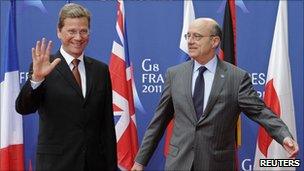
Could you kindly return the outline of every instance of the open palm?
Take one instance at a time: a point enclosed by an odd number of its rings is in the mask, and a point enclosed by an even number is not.
[[[55,67],[61,60],[62,59],[56,58],[51,64],[50,61],[49,62],[51,50],[53,45],[51,40],[48,43],[46,47],[46,40],[44,37],[41,41],[37,41],[36,43],[36,47],[32,49],[33,70],[33,73],[32,77],[33,81],[40,81],[44,79]]]

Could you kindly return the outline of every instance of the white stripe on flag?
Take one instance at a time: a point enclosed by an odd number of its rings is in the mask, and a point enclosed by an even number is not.
[[[119,44],[117,42],[113,41],[112,52],[114,54],[118,57],[124,61],[125,61],[124,47],[123,47]]]
[[[19,72],[17,71],[12,71],[14,72],[9,72],[5,73],[4,79],[5,80],[1,82],[0,89],[0,93],[1,97],[0,102],[1,110],[0,108],[1,121],[1,125],[0,123],[1,129],[1,145],[0,147],[3,148],[10,146],[8,145],[23,144],[23,135],[22,120],[22,116],[18,114],[15,110],[15,100],[17,97],[20,89],[19,82]]]
[[[188,50],[187,43],[186,38],[185,40],[184,35],[188,32],[189,24],[195,20],[195,14],[193,4],[193,2],[188,0],[185,0],[184,3],[183,26],[181,35],[180,40],[180,46],[179,46],[181,50],[182,50],[187,54],[188,54]]]
[[[288,34],[287,1],[280,1],[279,4],[273,40],[268,69],[267,79],[267,83],[273,79],[273,86],[277,93],[279,101],[281,114],[280,118],[285,122],[293,136],[294,139],[297,140],[296,133],[293,96],[292,90],[291,73],[289,58],[288,43]],[[288,158],[288,155],[280,144],[273,140],[269,146],[267,153],[267,158],[273,159],[281,159]],[[274,168],[276,167],[270,168],[259,168],[259,159],[263,159],[266,158],[261,152],[257,144],[255,159],[254,170],[295,170],[295,168]]]

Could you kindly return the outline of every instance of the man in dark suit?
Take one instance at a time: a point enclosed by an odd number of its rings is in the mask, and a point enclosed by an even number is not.
[[[143,139],[141,147],[137,155],[132,170],[143,170],[143,168],[149,161],[170,120],[174,117],[174,124],[173,133],[169,147],[169,153],[166,160],[165,170],[236,170],[235,161],[235,129],[238,117],[240,112],[244,112],[246,116],[263,126],[274,139],[282,145],[292,158],[296,156],[299,150],[298,145],[293,139],[286,125],[270,110],[265,105],[253,88],[249,74],[243,70],[226,62],[219,60],[216,54],[216,50],[220,43],[222,33],[220,27],[214,20],[207,18],[201,18],[195,20],[189,27],[188,33],[184,36],[188,42],[188,46],[189,54],[192,60],[186,62],[168,69],[166,76],[163,93],[153,118],[148,127]]]
[[[39,133],[37,149],[36,170],[50,171],[67,170],[79,171],[88,170],[117,170],[116,145],[116,140],[112,107],[112,93],[111,82],[108,67],[107,65],[94,59],[84,55],[84,50],[89,41],[90,17],[89,11],[85,8],[77,4],[71,3],[65,5],[61,10],[57,30],[57,35],[62,44],[60,50],[54,55],[50,56],[52,45],[52,41],[46,42],[45,37],[41,41],[37,41],[35,48],[32,48],[32,54],[33,64],[30,70],[30,78],[23,87],[16,101],[16,109],[19,113],[24,115],[36,112],[38,109],[39,117]]]

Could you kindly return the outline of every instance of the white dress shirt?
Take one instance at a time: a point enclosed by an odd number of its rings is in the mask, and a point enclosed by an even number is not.
[[[198,62],[194,60],[193,74],[192,79],[192,97],[193,95],[195,86],[196,78],[198,77],[199,71],[199,67],[204,66],[208,69],[203,73],[204,77],[205,86],[204,93],[204,105],[203,109],[205,110],[210,94],[214,78],[215,72],[216,72],[216,68],[218,60],[216,56],[212,58],[207,64],[203,65],[199,64]]]
[[[86,73],[84,63],[84,53],[82,53],[77,59],[81,60],[80,61],[78,65],[78,69],[80,74],[81,79],[82,91],[83,97],[85,97],[86,91]],[[71,72],[74,66],[72,63],[72,61],[74,58],[74,57],[70,55],[66,52],[64,50],[61,45],[60,52],[64,58],[66,62],[69,66]],[[36,89],[44,80],[37,82],[30,80],[31,81],[31,85],[33,89]],[[63,62],[62,60],[61,62]]]

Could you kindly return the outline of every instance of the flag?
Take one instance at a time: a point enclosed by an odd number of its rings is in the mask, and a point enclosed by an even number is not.
[[[180,38],[180,44],[179,49],[181,62],[183,62],[189,60],[190,60],[190,58],[188,54],[188,48],[187,41],[184,37],[184,35],[188,32],[189,24],[195,20],[195,14],[192,0],[184,0],[183,17],[183,26]],[[173,125],[174,127],[173,119],[172,119],[167,127],[166,135],[165,140],[164,150],[164,154],[166,157],[169,151],[169,145],[170,141],[173,131]]]
[[[133,70],[130,64],[128,49],[127,38],[126,23],[124,7],[124,2],[119,0],[118,2],[117,15],[116,29],[117,33],[117,40],[113,40],[112,51],[109,67],[110,71],[112,84],[113,102],[113,107],[115,122],[115,126],[117,142],[117,147],[118,167],[122,170],[130,170],[134,163],[134,159],[137,153],[138,149],[138,143],[137,130],[134,105],[132,85],[133,74],[132,71]]]
[[[225,10],[223,24],[223,35],[221,43],[221,47],[219,50],[219,58],[234,65],[237,65],[236,50],[236,15],[235,4],[235,0],[228,0],[226,1]],[[239,116],[236,127],[236,138],[235,136],[236,144],[236,148],[241,146],[241,116]],[[238,166],[238,155],[236,151],[235,156],[235,165]],[[235,170],[239,170],[238,168]]]
[[[236,61],[236,18],[235,1],[233,0],[227,0],[226,3],[224,16],[223,25],[223,35],[221,43],[221,47],[219,53],[220,58],[226,61],[235,65],[237,64]]]
[[[297,140],[296,133],[296,127],[294,111],[294,106],[292,90],[291,71],[289,59],[288,40],[288,28],[287,5],[287,1],[279,1],[278,11],[276,21],[270,56],[267,75],[264,100],[266,104],[266,106],[276,113],[276,115],[284,121],[292,134],[294,139]],[[268,158],[269,159],[281,159],[288,158],[288,154],[281,145],[271,138],[264,129],[260,127],[258,132],[258,136],[256,150],[254,166],[255,170],[260,170],[259,165],[259,160]],[[275,170],[295,170],[295,168],[289,168],[283,167],[285,168],[269,168]],[[263,167],[262,170],[266,170],[268,168]]]
[[[20,88],[19,79],[18,58],[16,38],[16,1],[11,0],[11,4],[10,9],[8,22],[7,39],[4,46],[4,53],[2,57],[1,65],[0,86],[0,129],[1,133],[0,158],[0,170],[24,170],[23,137],[22,116],[17,113],[15,109],[15,99],[17,98]]]
[[[233,0],[227,0],[226,2],[224,18],[223,23],[223,35],[222,40],[221,47],[219,50],[219,55],[220,59],[221,59],[232,64],[237,65],[236,48],[236,18],[235,1]],[[240,147],[241,143],[241,117],[239,116],[237,124],[236,133],[236,137],[237,147]]]

